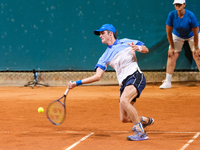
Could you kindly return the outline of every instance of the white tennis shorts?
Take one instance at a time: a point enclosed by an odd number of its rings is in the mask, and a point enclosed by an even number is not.
[[[174,34],[172,34],[173,39],[174,43],[174,46],[175,52],[180,52],[182,49],[183,45],[185,41],[188,41],[191,51],[194,51],[195,50],[194,43],[194,36],[188,39],[184,39],[179,37]],[[198,34],[199,36],[198,45],[200,48],[200,33]],[[169,47],[170,49],[170,46]]]

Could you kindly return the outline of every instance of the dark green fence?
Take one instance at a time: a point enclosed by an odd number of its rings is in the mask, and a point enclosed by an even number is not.
[[[162,70],[166,67],[168,43],[166,36],[165,23],[169,12],[174,10],[173,0],[161,0],[163,1],[153,0],[150,1],[144,0],[137,1],[133,0],[118,1],[114,0],[77,0],[73,1],[65,0],[5,0],[0,3],[0,62],[0,71],[10,70],[17,71],[26,71],[34,69],[32,68],[43,70],[93,70],[99,58],[106,48],[106,45],[102,45],[99,37],[94,35],[93,31],[101,27],[102,24],[109,23],[113,24],[119,32],[119,38],[127,38],[142,40],[150,50],[150,53],[146,54],[138,54],[138,61],[142,70]],[[184,53],[191,53],[187,51],[183,51],[180,56],[177,63],[176,69],[185,69],[192,70],[196,69],[196,65],[189,54],[187,58]],[[200,22],[200,14],[198,9],[200,8],[200,1],[196,0],[192,2],[188,1],[186,9],[192,10]]]

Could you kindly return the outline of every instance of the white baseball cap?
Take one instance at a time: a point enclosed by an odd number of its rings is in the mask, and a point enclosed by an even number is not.
[[[187,2],[184,0],[174,0],[173,4],[183,4]]]

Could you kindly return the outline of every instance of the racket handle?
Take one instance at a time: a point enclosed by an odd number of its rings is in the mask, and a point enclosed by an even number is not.
[[[66,96],[69,90],[68,88],[67,88],[64,94]]]

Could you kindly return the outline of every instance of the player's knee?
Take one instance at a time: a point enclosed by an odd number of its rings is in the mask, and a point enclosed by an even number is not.
[[[125,107],[127,104],[127,100],[121,99],[120,98],[120,103],[121,107]]]

